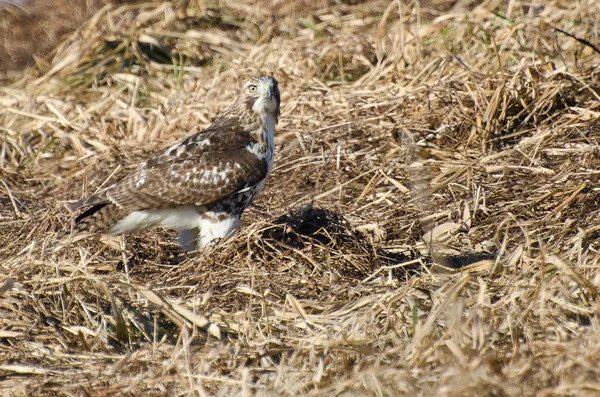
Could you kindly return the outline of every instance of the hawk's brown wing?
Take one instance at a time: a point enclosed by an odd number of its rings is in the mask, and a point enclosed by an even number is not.
[[[188,204],[205,205],[213,202],[245,188],[255,185],[267,177],[267,164],[245,148],[252,140],[248,135],[221,130],[207,130],[192,136],[152,158],[131,174],[113,185],[75,204],[72,209],[107,203],[112,203],[130,211],[156,209]]]

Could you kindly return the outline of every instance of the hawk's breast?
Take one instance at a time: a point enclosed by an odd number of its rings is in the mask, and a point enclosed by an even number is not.
[[[260,160],[265,163],[267,170],[265,177],[255,185],[244,189],[238,192],[238,196],[243,207],[246,208],[257,197],[264,187],[266,180],[272,170],[274,161],[274,135],[276,122],[273,116],[269,115],[266,115],[263,125],[258,132],[259,140],[246,146],[246,149]]]

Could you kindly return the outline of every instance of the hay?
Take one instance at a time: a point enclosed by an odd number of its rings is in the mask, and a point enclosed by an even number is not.
[[[150,3],[104,7],[55,49],[52,59],[0,90],[0,327],[0,386],[12,395],[404,395],[593,395],[599,392],[598,266],[600,95],[597,17],[600,7],[597,1],[531,3],[518,1],[461,1],[274,2],[250,1]],[[123,238],[87,238],[62,247],[57,240],[72,226],[67,204],[124,175],[150,154],[206,125],[230,103],[237,82],[257,72],[276,75],[282,91],[282,117],[278,127],[276,165],[265,191],[245,216],[240,234],[199,258],[178,258],[171,233],[157,230]]]

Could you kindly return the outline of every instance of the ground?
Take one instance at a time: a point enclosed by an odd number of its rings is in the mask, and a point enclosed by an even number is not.
[[[190,1],[173,3],[94,2],[80,21],[34,43],[7,33],[27,6],[0,6],[3,33],[0,132],[0,385],[5,395],[202,395],[274,395],[391,396],[402,395],[567,396],[600,394],[599,249],[600,38],[598,1],[394,1]],[[282,113],[277,129],[275,168],[262,194],[244,216],[239,234],[200,257],[180,258],[171,231],[154,230],[121,238],[94,236],[74,241],[67,239],[74,217],[67,205],[126,174],[151,154],[206,126],[232,102],[238,82],[257,73],[274,75],[280,82]],[[67,2],[56,2],[57,15],[70,15]],[[25,49],[15,58],[9,51],[22,44]]]

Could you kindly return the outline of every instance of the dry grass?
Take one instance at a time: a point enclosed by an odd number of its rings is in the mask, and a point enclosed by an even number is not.
[[[383,395],[596,395],[600,393],[599,252],[600,152],[600,63],[597,1],[440,1],[296,2],[247,0],[129,5],[102,9],[56,49],[53,61],[0,91],[0,344],[0,384],[8,395]],[[246,214],[241,232],[205,256],[176,263],[171,234],[158,230],[121,239],[85,239],[63,247],[56,240],[71,227],[72,217],[64,205],[131,170],[143,158],[210,122],[230,101],[236,82],[258,72],[276,75],[282,90],[282,118],[278,127],[276,168],[258,202]]]
[[[109,4],[116,5],[126,3],[140,3],[140,0],[18,0],[0,1],[0,83],[3,84],[21,76],[26,68],[35,65],[45,69],[49,63],[48,54],[64,39],[100,9]]]

